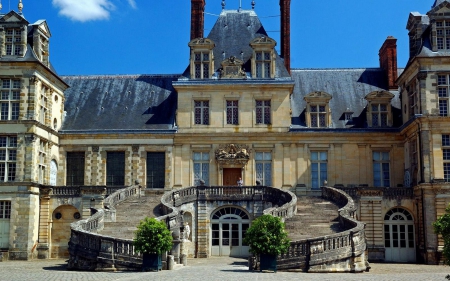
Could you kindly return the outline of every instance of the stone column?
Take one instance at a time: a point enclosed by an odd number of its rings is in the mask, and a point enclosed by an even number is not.
[[[196,227],[197,233],[197,258],[207,258],[210,256],[209,251],[209,235],[210,221],[207,210],[207,202],[199,200],[197,204],[197,229]]]

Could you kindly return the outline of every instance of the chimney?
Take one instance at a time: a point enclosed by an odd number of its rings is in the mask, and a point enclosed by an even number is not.
[[[204,14],[205,0],[191,0],[191,37],[190,39],[192,40],[196,38],[203,38],[204,26]]]
[[[380,68],[382,68],[386,74],[389,89],[391,90],[398,89],[398,86],[396,85],[396,81],[398,77],[397,66],[397,44],[396,46],[397,39],[389,35],[380,49],[379,52]]]
[[[284,62],[285,66],[289,73],[290,73],[291,68],[290,67],[290,8],[291,0],[280,0],[281,20],[281,56],[284,60]]]

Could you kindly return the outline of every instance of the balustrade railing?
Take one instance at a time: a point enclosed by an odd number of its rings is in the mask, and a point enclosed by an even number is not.
[[[364,196],[372,196],[374,195],[382,197],[385,199],[414,199],[414,189],[407,187],[376,187],[358,186],[346,187],[342,185],[336,185],[335,188],[343,191],[349,195],[353,198],[357,199]]]
[[[278,269],[290,269],[295,268],[310,272],[318,271],[323,272],[326,270],[323,266],[325,264],[330,264],[336,261],[351,260],[353,261],[348,263],[351,267],[342,271],[353,271],[358,272],[366,270],[367,266],[366,258],[364,252],[366,248],[365,231],[364,233],[365,224],[355,220],[355,215],[356,207],[351,197],[342,191],[331,187],[322,187],[322,198],[335,202],[339,207],[343,207],[338,210],[341,227],[348,230],[335,234],[296,241],[292,241],[288,251],[284,254],[278,257]],[[359,261],[355,263],[355,257],[358,257]]]

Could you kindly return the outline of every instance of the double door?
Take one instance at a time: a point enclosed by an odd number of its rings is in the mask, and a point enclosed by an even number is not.
[[[248,223],[235,222],[227,221],[221,221],[223,222],[212,223],[212,250],[211,252],[213,256],[222,256],[243,257],[247,257],[249,253],[249,247],[243,241],[246,232],[249,227]]]

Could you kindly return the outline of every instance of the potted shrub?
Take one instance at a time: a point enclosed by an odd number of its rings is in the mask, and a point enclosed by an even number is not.
[[[162,269],[161,253],[171,250],[172,246],[172,236],[165,223],[154,218],[150,218],[146,217],[145,219],[141,220],[135,233],[135,237],[133,243],[136,251],[143,254],[143,263],[142,270],[145,271],[154,270],[158,271]]]
[[[270,270],[277,271],[276,262],[277,256],[287,251],[290,245],[290,241],[287,237],[287,233],[285,230],[285,226],[280,218],[269,215],[263,215],[253,221],[251,226],[247,231],[244,240],[244,242],[250,246],[250,252],[260,257],[260,270]]]

